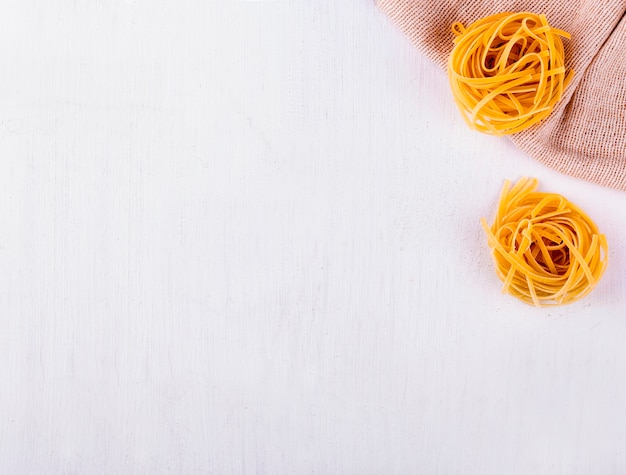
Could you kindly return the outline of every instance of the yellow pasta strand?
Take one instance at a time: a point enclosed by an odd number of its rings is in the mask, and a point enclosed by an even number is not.
[[[538,180],[523,178],[513,187],[507,179],[503,187],[494,223],[490,227],[484,217],[481,222],[492,250],[496,273],[503,283],[503,293],[508,293],[527,303],[538,307],[571,303],[585,296],[596,286],[607,266],[608,252],[606,237],[599,232],[595,224],[582,210],[559,194],[537,192]]]
[[[448,75],[455,101],[468,125],[472,128],[489,134],[500,135],[517,133],[539,122],[550,114],[557,102],[561,100],[563,92],[573,77],[573,71],[565,69],[564,52],[561,37],[570,38],[569,33],[550,27],[545,16],[527,12],[516,13],[506,12],[486,17],[473,23],[466,28],[458,21],[451,26],[456,37],[454,41],[455,45],[448,61]]]

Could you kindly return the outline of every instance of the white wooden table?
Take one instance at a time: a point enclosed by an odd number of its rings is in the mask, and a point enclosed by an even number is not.
[[[122,0],[28,2],[4,0],[0,17],[0,350],[0,472],[4,474],[626,474],[626,218],[626,195],[558,174],[517,151],[508,141],[468,131],[454,107],[444,73],[426,61],[368,0],[158,2]],[[610,267],[598,288],[584,301],[562,308],[535,310],[502,293],[478,219],[492,216],[503,179],[536,176],[545,190],[563,193],[590,214],[610,241]]]

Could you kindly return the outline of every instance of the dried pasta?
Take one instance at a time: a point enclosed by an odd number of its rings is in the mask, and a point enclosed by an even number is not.
[[[503,187],[494,223],[490,227],[483,217],[481,222],[492,250],[496,273],[503,283],[503,293],[509,293],[527,303],[535,306],[558,305],[574,302],[588,294],[596,285],[606,269],[608,257],[607,240],[594,223],[582,210],[559,194],[539,192],[535,191],[538,185],[537,179],[523,178],[513,186],[507,179]]]
[[[564,51],[561,37],[570,38],[569,33],[549,26],[545,15],[526,12],[517,13],[505,12],[486,17],[473,23],[466,28],[459,22],[452,24],[452,31],[456,35],[454,47],[448,61],[448,75],[455,101],[468,125],[472,128],[489,134],[500,135],[517,133],[537,123],[549,115],[557,102],[561,100],[564,90],[572,79],[573,72],[565,68]]]

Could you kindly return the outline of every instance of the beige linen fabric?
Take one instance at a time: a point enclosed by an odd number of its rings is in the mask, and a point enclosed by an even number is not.
[[[626,191],[626,0],[526,0],[376,0],[376,4],[409,38],[420,51],[444,69],[453,46],[453,35],[450,28],[453,22],[460,21],[466,26],[478,19],[495,13],[507,11],[528,11],[545,14],[551,26],[568,31],[572,36],[571,40],[564,39],[567,66],[575,71],[575,75],[563,98],[549,117],[541,123],[510,137],[519,148],[546,165],[561,172],[602,185]]]

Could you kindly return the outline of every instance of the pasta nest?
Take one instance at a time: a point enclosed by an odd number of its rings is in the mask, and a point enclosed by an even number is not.
[[[492,250],[496,273],[503,283],[503,292],[511,294],[528,304],[541,306],[571,303],[587,295],[596,285],[605,271],[608,260],[608,250],[606,237],[599,233],[597,226],[582,210],[559,194],[536,192],[538,184],[536,179],[523,178],[513,187],[507,180],[503,187],[494,223],[490,227],[483,217],[481,222]]]
[[[550,27],[545,16],[527,12],[515,13],[507,12],[488,16],[471,24],[466,28],[458,21],[451,26],[455,35],[454,46],[448,62],[448,76],[455,100],[465,120],[471,128],[490,134],[499,135],[513,134],[524,130],[548,116],[563,96],[563,92],[573,77],[573,71],[565,69],[563,42],[560,37],[570,38],[568,32]]]

